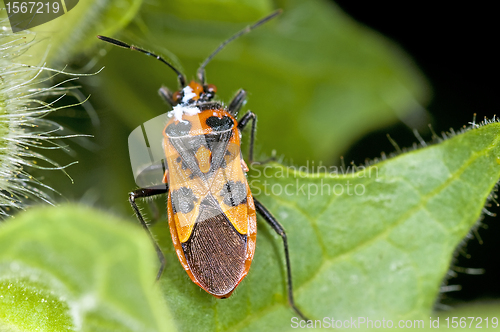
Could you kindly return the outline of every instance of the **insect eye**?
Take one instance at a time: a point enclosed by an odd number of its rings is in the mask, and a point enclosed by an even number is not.
[[[217,92],[217,88],[216,86],[212,84],[208,84],[206,87],[206,92],[208,93],[215,94]]]
[[[184,121],[186,122],[172,123],[165,129],[166,136],[173,137],[187,136],[190,132],[191,126],[192,126],[190,122],[188,121]]]
[[[182,97],[182,95],[181,91],[178,91],[173,94],[172,99],[175,103],[179,103]]]
[[[212,116],[206,119],[206,123],[208,126],[212,128],[212,130],[217,132],[222,131],[228,130],[232,128],[234,124],[233,120],[229,117],[228,116],[224,116],[221,118],[219,118],[215,116]]]

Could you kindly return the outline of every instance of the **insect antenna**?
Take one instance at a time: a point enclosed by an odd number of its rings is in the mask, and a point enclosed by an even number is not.
[[[204,62],[202,63],[197,71],[197,76],[201,84],[204,86],[206,85],[205,68],[206,66],[215,56],[219,52],[229,43],[234,40],[247,33],[277,16],[283,11],[279,9],[255,23],[246,27],[220,44],[218,48],[206,58]]]
[[[99,35],[96,37],[105,42],[107,42],[116,46],[126,48],[132,50],[141,52],[149,56],[155,57],[158,60],[165,64],[169,67],[177,74],[179,83],[183,89],[186,85],[186,79],[184,75],[171,64],[161,57],[143,49],[137,47],[133,45],[129,45],[121,41],[108,37]]]

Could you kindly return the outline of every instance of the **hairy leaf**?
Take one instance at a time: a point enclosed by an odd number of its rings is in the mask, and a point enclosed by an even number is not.
[[[154,283],[155,273],[153,265],[155,257],[151,251],[151,244],[141,231],[110,215],[87,208],[72,206],[54,208],[36,208],[3,225],[0,229],[0,330],[27,331],[168,331],[169,312],[159,297],[157,287]]]
[[[452,138],[439,144],[395,157],[354,173],[341,174],[334,167],[321,174],[310,168],[308,173],[272,163],[252,167],[249,179],[255,195],[268,206],[288,232],[297,305],[312,319],[364,317],[371,319],[428,319],[455,248],[480,216],[484,203],[500,176],[500,124],[493,123]],[[133,232],[124,222],[118,223],[110,216],[86,208],[66,207],[33,209],[0,228],[0,325],[7,330],[30,330],[36,327],[44,331],[74,330],[161,331],[176,328],[181,331],[270,331],[290,329],[297,321],[287,302],[283,250],[281,240],[260,218],[256,253],[250,273],[229,299],[217,300],[192,283],[177,261],[167,229],[163,223],[156,223],[155,231],[166,254],[167,267],[161,281],[166,306],[155,297],[152,247],[138,226]]]
[[[440,144],[398,156],[354,173],[342,175],[339,169],[330,168],[328,174],[318,174],[316,169],[309,169],[310,174],[273,163],[254,167],[249,177],[253,193],[271,210],[288,232],[297,305],[312,319],[361,317],[395,319],[428,319],[455,249],[479,218],[487,197],[500,177],[500,124],[494,123],[449,139]],[[281,240],[260,218],[256,254],[248,276],[229,299],[217,300],[192,284],[179,264],[174,264],[176,258],[165,228],[156,229],[162,240],[169,264],[162,279],[165,297],[181,330],[188,331],[195,325],[205,331],[272,331],[289,329],[294,313],[287,304],[283,250]]]

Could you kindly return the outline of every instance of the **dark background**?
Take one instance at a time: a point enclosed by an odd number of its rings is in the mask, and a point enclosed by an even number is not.
[[[490,118],[498,112],[499,101],[497,95],[498,53],[493,49],[497,39],[495,10],[491,7],[483,6],[479,3],[459,5],[455,3],[448,5],[422,1],[388,2],[381,1],[367,2],[341,0],[335,2],[356,20],[372,28],[396,42],[411,55],[416,63],[427,77],[432,87],[433,97],[426,109],[430,114],[432,126],[438,134],[451,128],[458,129],[472,121],[475,112],[479,123],[485,116]],[[483,243],[475,235],[457,256],[456,266],[468,268],[484,268],[484,273],[480,275],[458,273],[448,281],[448,285],[461,285],[462,290],[443,294],[442,304],[456,305],[466,301],[500,299],[500,225],[498,218],[486,216],[477,230]],[[393,152],[394,148],[385,135],[389,134],[401,147],[408,147],[417,141],[411,129],[402,122],[370,134],[357,142],[345,155],[346,161],[354,160],[358,164],[363,162],[366,158],[376,158],[380,155],[373,155],[374,151]],[[418,131],[427,142],[431,139],[430,131],[423,128]],[[487,209],[491,212],[500,214],[500,210],[494,203]]]

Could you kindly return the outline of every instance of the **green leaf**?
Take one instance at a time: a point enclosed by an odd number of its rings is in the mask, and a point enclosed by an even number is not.
[[[361,317],[393,319],[428,319],[455,249],[479,218],[487,198],[500,176],[500,124],[493,123],[457,136],[436,145],[408,153],[346,175],[336,173],[333,167],[328,174],[320,174],[311,169],[309,174],[273,163],[254,168],[249,177],[253,192],[270,210],[286,229],[289,240],[297,306],[311,319]],[[228,331],[272,331],[289,329],[294,313],[287,304],[283,250],[280,238],[259,218],[256,254],[249,274],[228,300],[217,300],[189,281],[187,275],[179,264],[168,264],[162,280],[165,297],[181,330]],[[177,260],[165,228],[156,228],[169,263]]]
[[[307,160],[333,160],[353,142],[365,133],[404,118],[412,112],[419,111],[417,117],[426,125],[426,118],[419,105],[426,102],[428,93],[425,81],[406,55],[387,39],[355,22],[329,1],[305,1],[290,0],[280,1],[276,7],[271,1],[247,2],[215,1],[168,1],[144,4],[140,12],[140,18],[124,30],[119,38],[170,58],[174,64],[181,63],[188,78],[194,78],[197,67],[220,43],[244,27],[271,13],[274,7],[283,8],[283,14],[230,44],[214,58],[207,68],[207,80],[218,87],[218,98],[228,104],[236,91],[243,87],[248,93],[248,103],[242,111],[251,110],[259,116],[257,146],[263,154],[270,154],[273,149],[301,165]],[[168,67],[143,55],[114,47],[102,62],[106,67],[102,74],[102,92],[114,98],[105,105],[131,129],[169,109],[156,93],[162,84],[177,90],[176,76]],[[422,123],[410,123],[415,128]]]
[[[1,226],[0,231],[0,330],[29,331],[169,331],[170,313],[159,297],[157,287],[154,283],[156,258],[151,249],[151,243],[142,230],[112,216],[92,209],[74,206],[64,206],[56,208],[37,208],[27,212]]]
[[[297,305],[312,319],[364,317],[372,319],[428,319],[455,248],[480,216],[484,203],[500,176],[500,123],[493,123],[452,138],[437,145],[411,152],[346,175],[340,175],[332,168],[328,174],[306,173],[273,163],[255,167],[249,175],[254,194],[276,215],[288,232]],[[156,223],[155,229],[167,258],[167,267],[160,283],[166,304],[159,299],[154,284],[154,255],[151,244],[142,231],[101,212],[74,206],[64,206],[56,208],[33,209],[0,227],[0,328],[13,331],[38,329],[44,331],[76,330],[80,327],[88,331],[164,331],[175,327],[182,331],[270,331],[290,329],[294,313],[287,304],[283,250],[280,238],[260,219],[256,253],[250,273],[228,300],[217,300],[192,283],[178,262],[165,224]]]

